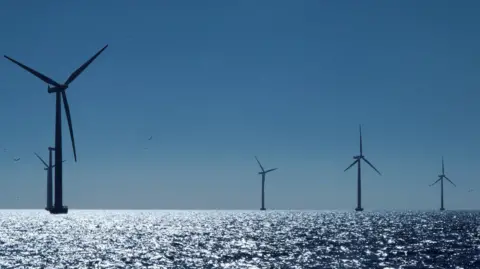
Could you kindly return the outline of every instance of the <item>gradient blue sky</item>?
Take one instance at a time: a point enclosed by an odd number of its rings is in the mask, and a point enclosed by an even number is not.
[[[356,170],[344,171],[358,152],[358,124],[363,123],[365,156],[384,174],[378,177],[369,167],[363,170],[364,207],[368,209],[438,209],[440,186],[428,187],[441,171],[441,155],[445,156],[447,174],[459,187],[446,185],[446,207],[452,209],[478,209],[480,188],[478,166],[480,162],[480,88],[480,39],[478,34],[480,2],[476,1],[210,1],[107,0],[98,1],[7,1],[0,3],[0,51],[62,82],[81,64],[108,42],[109,47],[68,89],[79,161],[75,164],[64,120],[64,201],[72,208],[247,209],[259,209],[261,180],[254,155],[268,168],[280,169],[267,175],[266,202],[268,208],[287,209],[354,209],[356,201]],[[44,208],[46,174],[33,151],[47,158],[47,147],[54,143],[54,95],[48,94],[46,84],[3,58],[0,62],[0,121],[2,125],[0,144],[8,152],[1,152],[0,208]],[[21,157],[21,161],[15,164],[12,157]],[[478,192],[467,193],[470,187]]]

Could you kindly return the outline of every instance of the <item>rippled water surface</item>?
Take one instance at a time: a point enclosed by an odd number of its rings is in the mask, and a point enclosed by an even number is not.
[[[269,211],[265,212],[247,211],[74,211],[62,216],[53,216],[44,211],[0,211],[0,268],[480,268],[480,212],[364,212],[360,213],[331,211]]]

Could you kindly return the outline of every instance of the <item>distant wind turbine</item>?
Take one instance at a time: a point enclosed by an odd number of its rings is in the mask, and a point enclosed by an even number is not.
[[[34,153],[39,160],[43,163],[45,167],[44,170],[47,171],[47,204],[45,210],[50,211],[53,207],[52,189],[53,185],[52,178],[52,170],[55,166],[56,165],[52,165],[52,153],[55,149],[52,147],[48,147],[49,153],[49,163],[47,164],[38,154],[34,152]],[[64,161],[61,162],[65,162],[65,159]]]
[[[457,186],[445,175],[444,162],[443,155],[442,157],[442,174],[438,176],[440,178],[433,183],[429,186],[432,186],[439,182],[441,183],[441,205],[440,210],[443,211],[445,210],[444,205],[444,179],[448,180],[455,188]]]
[[[38,154],[34,152],[34,153],[39,160],[44,164],[45,168],[43,169],[47,171],[47,197],[46,210],[49,211],[51,210],[53,206],[52,191],[53,184],[52,183],[52,167],[53,169],[52,162],[52,151],[55,148],[49,147],[49,163],[47,164]]]
[[[49,213],[56,214],[68,214],[68,207],[63,204],[63,182],[62,149],[61,114],[61,105],[62,99],[68,124],[72,145],[75,163],[77,161],[76,150],[74,139],[73,129],[69,105],[67,100],[66,91],[70,85],[109,45],[106,45],[82,65],[71,74],[63,84],[58,82],[35,70],[5,55],[4,57],[40,79],[48,85],[48,93],[54,93],[56,97],[55,138],[55,163],[57,164],[55,168],[55,204]]]
[[[266,174],[270,172],[279,169],[277,168],[270,169],[265,171],[263,167],[256,156],[255,157],[255,158],[260,167],[262,171],[257,173],[262,175],[262,187],[261,204],[261,209],[259,210],[266,210],[265,207],[265,190],[264,192],[265,180]]]
[[[368,165],[374,169],[380,176],[382,174],[367,160],[363,154],[362,137],[361,125],[359,126],[360,140],[360,153],[358,156],[354,156],[355,161],[343,171],[346,171],[356,164],[357,164],[358,169],[357,184],[357,206],[356,211],[363,211],[363,209],[361,203],[361,174],[361,160],[365,161]]]

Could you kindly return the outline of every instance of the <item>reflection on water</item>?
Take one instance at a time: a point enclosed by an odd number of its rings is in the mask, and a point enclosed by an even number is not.
[[[0,268],[36,268],[46,266],[69,268],[293,268],[400,268],[453,268],[457,266],[465,268],[480,268],[480,241],[479,236],[480,212],[365,212],[361,213],[332,211],[269,211],[265,212],[249,211],[72,211],[69,215],[53,216],[44,211],[25,211],[0,211]]]

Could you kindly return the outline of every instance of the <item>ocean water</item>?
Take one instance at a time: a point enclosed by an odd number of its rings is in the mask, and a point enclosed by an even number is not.
[[[42,210],[0,210],[0,268],[311,268],[480,268],[480,212],[473,211],[421,212],[370,212],[310,211],[91,211],[72,210],[68,215],[53,216]]]

